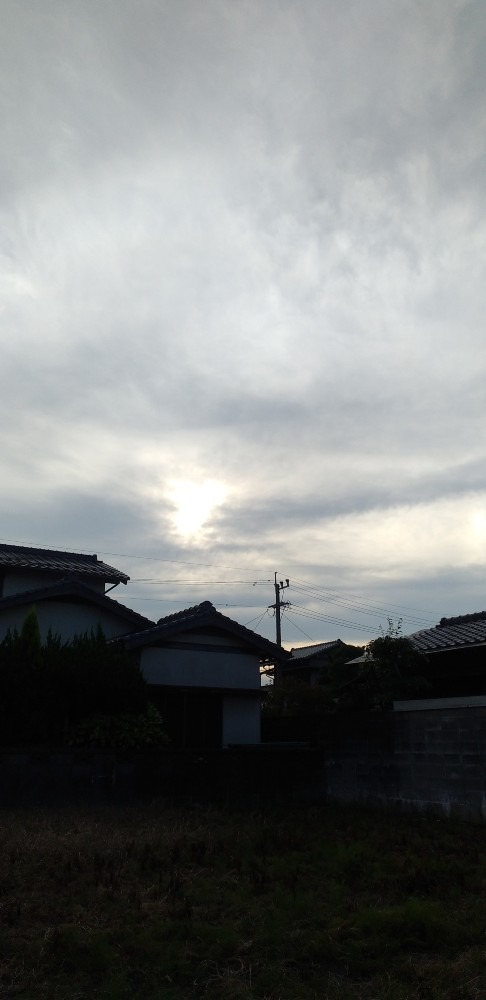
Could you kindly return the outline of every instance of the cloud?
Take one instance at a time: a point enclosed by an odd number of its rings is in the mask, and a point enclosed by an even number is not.
[[[483,5],[473,0],[343,3],[277,0],[230,5],[223,0],[166,5],[162,0],[61,2],[6,2],[0,119],[6,147],[0,183],[0,305],[3,328],[0,439],[4,468],[1,504],[6,534],[56,543],[57,534],[89,551],[104,546],[146,557],[152,551],[199,562],[236,558],[239,565],[306,565],[316,581],[326,565],[343,586],[379,587],[379,565],[404,602],[399,573],[421,594],[423,579],[479,565],[483,541],[464,528],[484,498],[485,253],[485,47]],[[175,534],[172,482],[219,483],[226,496],[191,540]],[[463,589],[440,585],[446,601],[463,600]],[[105,512],[113,504],[111,527]]]

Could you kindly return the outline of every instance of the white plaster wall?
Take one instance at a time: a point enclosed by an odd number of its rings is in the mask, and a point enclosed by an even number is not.
[[[260,723],[261,713],[260,702],[259,698],[239,695],[225,695],[223,699],[223,746],[230,744],[255,744],[260,742]]]
[[[127,632],[130,627],[125,620],[115,615],[110,614],[95,606],[70,604],[62,602],[47,601],[39,603],[36,607],[42,641],[46,639],[49,629],[55,634],[59,634],[64,642],[71,640],[75,634],[79,635],[92,630],[96,631],[99,623],[107,639],[112,638]],[[25,607],[0,611],[0,640],[4,638],[10,628],[11,632],[15,627],[20,632],[30,607]]]
[[[52,585],[53,583],[60,582],[66,575],[61,569],[57,575],[42,573],[42,571],[31,570],[22,572],[7,569],[5,575],[1,597],[6,597]],[[103,594],[105,590],[105,582],[101,579],[92,578],[94,579],[84,581],[97,593]]]
[[[144,647],[141,652],[140,666],[147,681],[151,684],[182,686],[260,689],[259,659],[256,655],[226,651],[187,650],[170,648]]]
[[[241,644],[236,637],[231,636],[231,634],[223,634],[203,632],[199,633],[191,630],[180,634],[179,636],[174,636],[170,643],[174,646],[179,643],[195,645],[202,645],[220,646],[227,650],[230,646],[236,650],[240,650]]]
[[[6,570],[1,597],[5,597],[24,592],[41,588],[53,584],[53,579],[50,574],[45,574],[32,570],[24,572],[18,572]]]

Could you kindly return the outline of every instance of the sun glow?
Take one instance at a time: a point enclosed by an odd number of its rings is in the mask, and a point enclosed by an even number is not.
[[[470,527],[473,543],[480,545],[486,545],[486,514],[484,510],[477,510],[473,512],[470,521]]]
[[[211,517],[215,509],[223,503],[226,495],[226,491],[222,484],[214,480],[205,480],[201,482],[196,482],[188,480],[178,480],[171,483],[170,498],[174,505],[175,509],[172,515],[173,524],[177,532],[184,537],[194,536],[200,533]]]

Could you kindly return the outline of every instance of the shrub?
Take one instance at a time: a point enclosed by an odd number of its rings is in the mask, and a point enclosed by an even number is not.
[[[156,708],[149,703],[144,712],[137,715],[127,715],[111,716],[99,714],[89,717],[78,724],[71,734],[69,741],[70,745],[111,748],[137,748],[166,745],[169,741],[163,726],[163,720]]]
[[[49,633],[45,642],[41,642],[36,613],[32,608],[20,633],[9,633],[0,644],[0,742],[4,745],[21,742],[38,743],[64,742],[67,732],[83,720],[96,714],[110,717],[139,715],[145,711],[147,704],[147,686],[139,667],[119,643],[107,643],[101,629],[94,633],[77,636],[69,643],[63,643],[60,638]]]

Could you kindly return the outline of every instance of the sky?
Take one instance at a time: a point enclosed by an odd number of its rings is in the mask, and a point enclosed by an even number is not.
[[[38,0],[1,0],[0,78],[0,408],[0,541],[95,553],[131,576],[130,583],[112,595],[153,620],[204,600],[265,636],[275,638],[273,577],[288,579],[281,636],[286,647],[339,638],[359,645],[401,619],[404,635],[436,623],[441,617],[486,609],[486,277],[486,6],[483,0]]]

